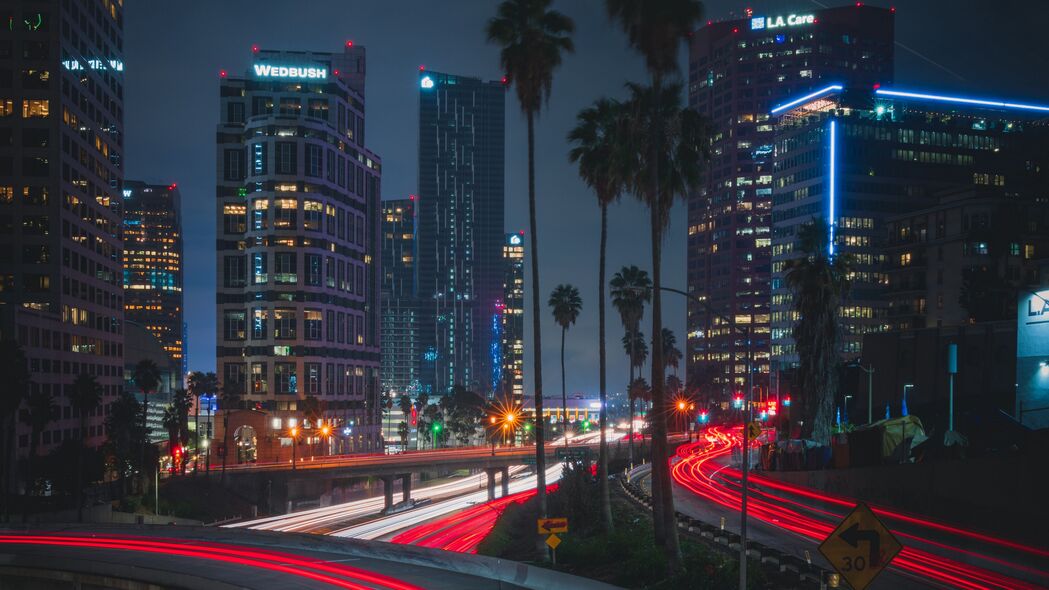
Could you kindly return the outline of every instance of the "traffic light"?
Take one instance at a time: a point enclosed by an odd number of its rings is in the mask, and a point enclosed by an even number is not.
[[[788,396],[784,398],[783,402],[783,406],[786,407],[790,407],[791,405],[791,398],[792,397]]]
[[[709,420],[709,415],[707,411],[701,411],[698,417],[698,421],[701,423],[707,423]]]
[[[743,397],[742,395],[737,393],[733,400],[733,407],[738,409],[743,407]]]
[[[441,429],[441,424],[438,422],[434,422],[432,429],[434,433],[438,433]]]

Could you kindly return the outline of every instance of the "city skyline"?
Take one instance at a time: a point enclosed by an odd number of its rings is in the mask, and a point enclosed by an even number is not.
[[[420,16],[420,21],[446,24],[406,35],[401,24],[390,21],[388,9],[364,5],[346,11],[347,21],[319,22],[291,14],[288,28],[269,29],[267,14],[250,15],[243,5],[208,6],[190,17],[170,14],[142,5],[128,7],[128,95],[137,98],[128,102],[127,175],[149,181],[176,181],[184,191],[187,252],[187,312],[190,370],[211,370],[214,328],[211,309],[213,263],[208,252],[215,233],[209,213],[214,160],[201,146],[207,145],[218,115],[206,87],[217,88],[219,70],[240,71],[247,67],[248,48],[254,43],[277,48],[322,49],[351,38],[369,46],[369,123],[375,151],[382,153],[388,173],[384,196],[416,193],[414,140],[418,65],[493,79],[500,75],[496,58],[487,48],[480,30],[495,2],[469,2],[453,15],[423,4],[404,2],[403,7]],[[604,18],[591,17],[604,9],[598,1],[562,7],[578,22],[577,52],[569,56],[554,88],[553,110],[541,116],[538,126],[539,206],[542,239],[565,237],[565,256],[544,260],[541,290],[569,281],[597,263],[597,213],[591,197],[567,162],[564,138],[576,111],[600,95],[623,96],[622,82],[643,79],[642,61],[622,46],[618,29]],[[986,9],[941,13],[933,7],[900,7],[897,13],[897,80],[972,95],[1039,99],[1040,84],[1026,73],[1035,67],[1035,20]],[[566,356],[578,369],[568,372],[569,390],[596,390],[596,345],[582,334],[596,332],[596,284],[579,283],[585,306],[576,337],[568,337]],[[522,121],[516,109],[509,109],[506,231],[517,231],[526,227]],[[626,199],[610,209],[609,270],[628,264],[647,266],[647,240],[637,246],[615,236],[633,235],[642,207]],[[666,283],[685,286],[685,207],[677,205],[665,248]],[[1014,34],[978,51],[955,51],[952,46],[986,28],[1007,22],[1030,34]],[[205,42],[185,45],[186,31],[202,22],[228,22],[233,18],[244,25],[226,35],[204,36]],[[665,298],[667,323],[683,341],[685,302],[669,296]],[[754,2],[754,11],[809,10],[820,7],[810,2]],[[721,2],[707,2],[708,19],[740,17],[744,6]],[[609,379],[613,390],[625,379],[626,367],[615,349],[610,349]],[[177,100],[162,91],[171,86],[194,90]],[[442,31],[461,29],[467,34],[448,44]],[[557,350],[544,351],[545,364],[557,363]],[[555,386],[558,375],[547,371],[547,390]],[[552,319],[544,316],[544,331],[557,329]],[[942,24],[931,31],[926,24],[934,16]],[[609,318],[610,338],[621,329]],[[615,72],[605,77],[590,75],[594,70]],[[531,364],[531,352],[526,346],[526,367]],[[289,33],[293,30],[310,31],[310,35]],[[526,320],[526,340],[532,323]],[[526,391],[532,390],[526,373]]]

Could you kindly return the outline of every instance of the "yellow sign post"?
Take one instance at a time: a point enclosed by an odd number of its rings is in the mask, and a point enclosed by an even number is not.
[[[538,534],[543,534],[564,533],[568,531],[568,518],[542,518],[537,521]]]
[[[819,550],[841,576],[855,590],[864,590],[889,564],[902,549],[901,543],[893,536],[891,532],[864,503],[859,503],[854,509],[820,545]]]

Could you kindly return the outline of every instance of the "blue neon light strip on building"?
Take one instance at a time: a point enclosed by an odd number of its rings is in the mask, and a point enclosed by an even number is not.
[[[775,107],[770,112],[770,114],[776,114],[781,111],[803,103],[820,96],[826,94],[836,91],[841,91],[844,87],[839,84],[833,84],[807,95]]]
[[[836,170],[837,166],[836,155],[836,121],[832,118],[829,123],[829,148],[830,152],[829,159],[829,208],[828,231],[829,235],[828,254],[832,258],[834,255],[835,243],[836,195]]]
[[[1025,104],[991,100],[938,95],[924,93],[899,91],[884,89],[876,89],[876,94],[881,96],[907,98],[975,105],[1022,110],[1028,110],[1042,112],[1049,112],[1049,106]]]

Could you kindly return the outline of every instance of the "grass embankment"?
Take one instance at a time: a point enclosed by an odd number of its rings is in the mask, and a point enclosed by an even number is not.
[[[614,492],[612,500],[614,531],[606,535],[599,528],[597,485],[567,470],[559,489],[548,497],[548,513],[552,516],[569,516],[569,532],[560,536],[563,542],[557,549],[557,565],[536,562],[538,502],[535,498],[523,504],[512,504],[503,512],[492,531],[477,549],[480,554],[526,562],[624,587],[651,590],[705,590],[738,588],[738,569],[736,560],[730,559],[704,545],[685,538],[681,539],[684,571],[672,576],[667,575],[667,563],[663,550],[654,544],[651,514],[631,502],[623,495]],[[749,588],[766,588],[767,584],[759,567],[752,567],[748,583]]]

